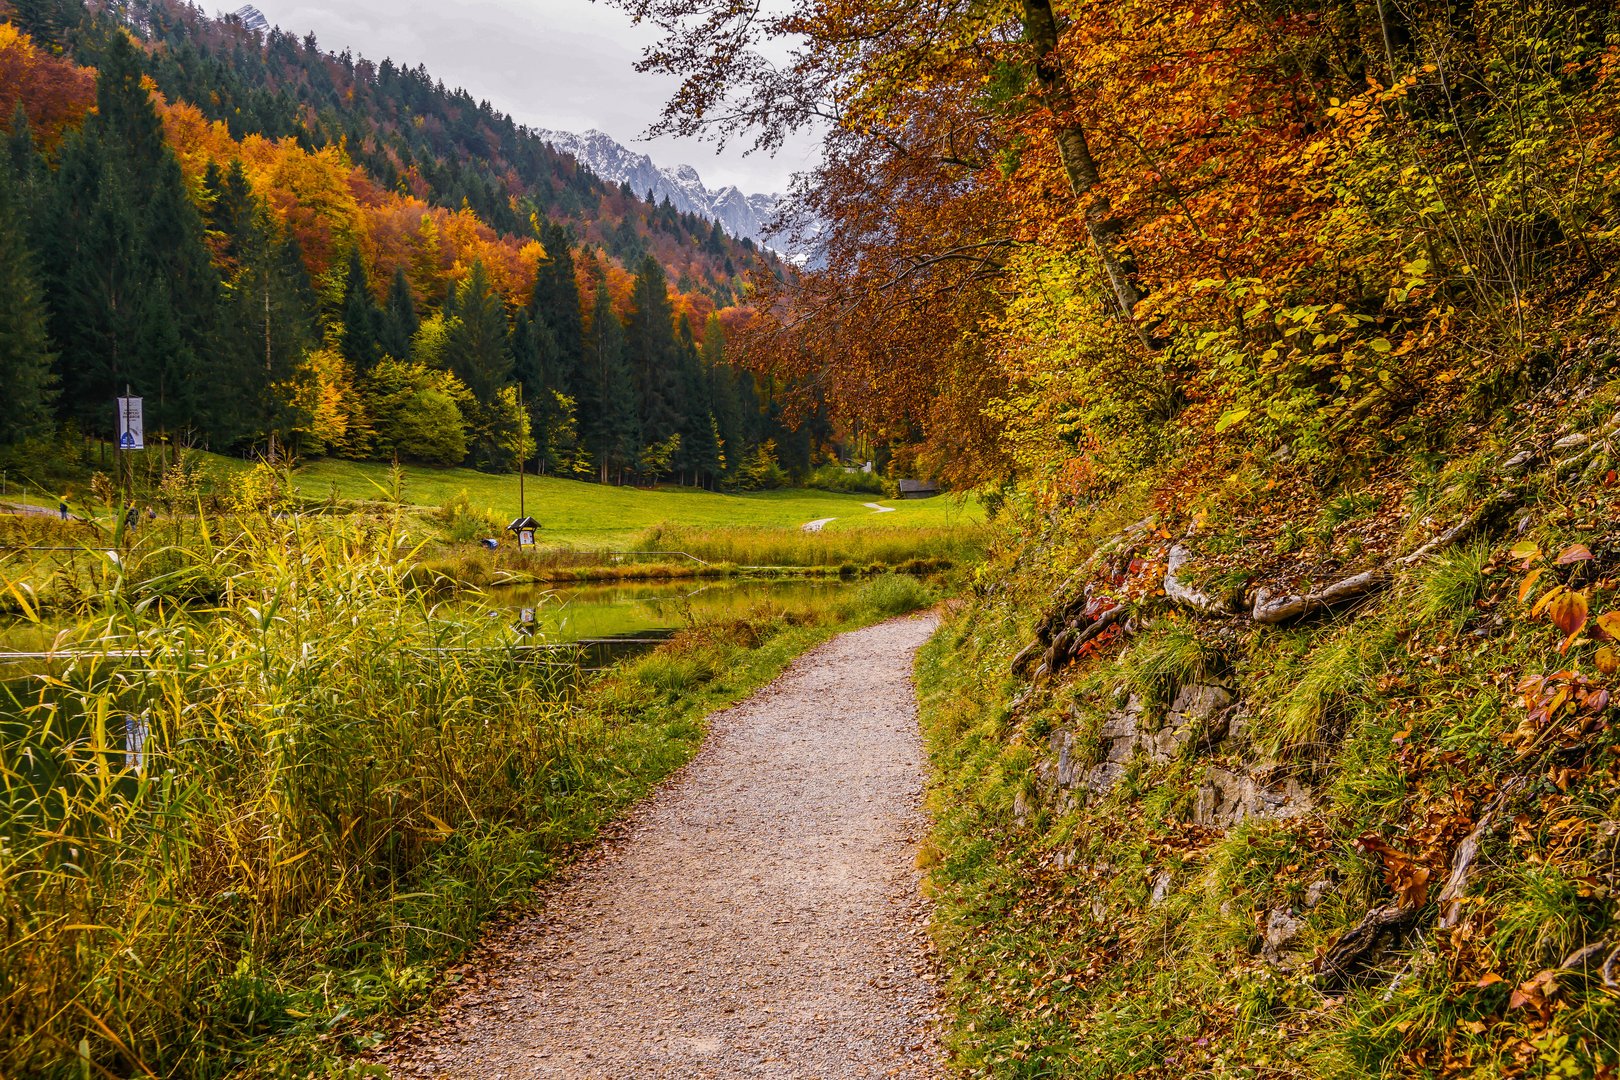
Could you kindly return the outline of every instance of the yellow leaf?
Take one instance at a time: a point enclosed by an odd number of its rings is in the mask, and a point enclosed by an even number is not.
[[[1542,611],[1554,600],[1567,591],[1563,585],[1557,585],[1541,597],[1532,609],[1531,618],[1539,617]]]

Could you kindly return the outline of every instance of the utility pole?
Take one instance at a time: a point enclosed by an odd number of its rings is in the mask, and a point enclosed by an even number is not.
[[[263,275],[264,339],[264,366],[267,388],[271,380],[272,370],[271,329],[271,312],[269,283],[269,268],[267,262]],[[269,433],[268,453],[269,463],[272,467],[276,464],[277,450],[273,418]]]

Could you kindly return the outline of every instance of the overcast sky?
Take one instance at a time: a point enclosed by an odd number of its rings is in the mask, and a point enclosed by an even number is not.
[[[791,174],[810,163],[811,142],[791,143],[774,158],[759,154],[743,155],[744,146],[729,146],[722,155],[708,142],[667,138],[649,141],[641,137],[659,114],[672,85],[667,79],[634,71],[641,48],[656,35],[647,27],[635,27],[621,11],[585,0],[334,0],[251,0],[272,24],[299,35],[314,31],[323,50],[339,52],[345,47],[378,63],[386,57],[405,65],[426,64],[431,74],[531,126],[573,131],[597,128],[662,165],[692,164],[710,188],[734,183],[747,192],[785,191]],[[227,1],[215,10],[231,12],[247,0]]]

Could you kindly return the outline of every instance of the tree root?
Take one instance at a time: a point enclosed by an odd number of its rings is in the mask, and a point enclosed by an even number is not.
[[[1329,993],[1346,989],[1362,975],[1381,951],[1393,945],[1415,920],[1418,909],[1389,905],[1370,910],[1358,925],[1341,936],[1322,958],[1315,979],[1318,988]]]
[[[1312,592],[1301,594],[1278,593],[1261,587],[1248,600],[1246,613],[1251,620],[1262,625],[1271,625],[1311,614],[1345,601],[1358,598],[1385,587],[1392,581],[1394,570],[1415,565],[1457,544],[1491,518],[1518,503],[1521,497],[1516,493],[1508,492],[1492,496],[1456,525],[1429,540],[1410,554],[1392,559],[1381,566],[1351,575]],[[1163,587],[1166,597],[1205,614],[1227,614],[1230,610],[1225,600],[1213,597],[1181,580],[1177,574],[1195,555],[1184,543],[1178,543],[1171,548]]]
[[[1440,909],[1439,927],[1452,928],[1462,920],[1462,901],[1483,837],[1493,823],[1495,816],[1506,802],[1524,783],[1523,778],[1515,778],[1508,781],[1486,807],[1472,830],[1459,844],[1453,856],[1451,872],[1438,898]]]
[[[1341,601],[1355,598],[1382,587],[1388,580],[1387,570],[1379,568],[1347,577],[1324,588],[1304,595],[1275,595],[1263,588],[1255,592],[1250,616],[1255,622],[1267,625],[1279,623],[1295,617],[1307,615]]]

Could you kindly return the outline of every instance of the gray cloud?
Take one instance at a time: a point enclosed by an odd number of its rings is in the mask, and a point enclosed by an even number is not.
[[[635,26],[618,10],[584,0],[468,0],[450,4],[418,0],[351,0],[324,6],[301,0],[251,0],[272,23],[300,36],[313,31],[323,48],[414,66],[420,62],[448,86],[459,86],[519,121],[536,127],[580,131],[595,127],[662,164],[691,163],[711,188],[733,183],[747,191],[784,191],[792,174],[814,162],[815,147],[810,137],[794,140],[774,157],[743,154],[745,147],[728,145],[723,153],[707,142],[677,138],[642,139],[673,88],[672,81],[633,70],[642,47],[655,38],[652,30]]]

